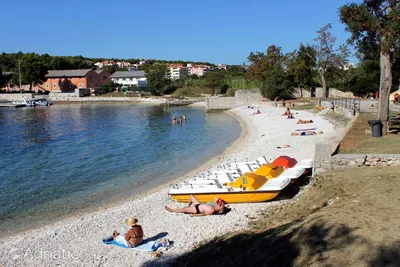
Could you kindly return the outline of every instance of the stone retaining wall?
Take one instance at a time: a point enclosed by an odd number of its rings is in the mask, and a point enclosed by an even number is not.
[[[23,93],[21,94],[0,94],[0,99],[6,100],[9,101],[18,101],[24,99],[31,99],[33,98],[33,94],[31,93]]]
[[[355,114],[353,109],[347,109],[338,105],[335,105],[334,108],[334,112],[335,112],[344,116],[348,118],[353,118]],[[322,107],[324,107],[324,109],[323,111],[330,111],[331,109],[331,103],[330,103],[327,101],[322,101],[321,104]],[[321,112],[321,113],[322,114],[324,112]]]
[[[216,96],[206,97],[205,104],[205,110],[213,110],[230,109],[242,106],[260,104],[262,100],[262,96],[260,90],[239,90],[235,92],[235,97],[220,97]]]
[[[334,97],[338,96],[343,97],[354,97],[354,94],[351,92],[344,92],[340,90],[333,88],[329,88],[329,97]],[[308,98],[311,97],[311,90],[309,89],[304,89],[294,88],[294,94],[293,92],[294,97],[298,98],[300,97],[304,97]],[[315,97],[322,97],[322,87],[316,87],[315,90]]]
[[[329,158],[322,160],[320,165],[317,171],[343,169],[347,168],[364,167],[364,166],[371,167],[393,166],[400,167],[400,154],[338,154]]]

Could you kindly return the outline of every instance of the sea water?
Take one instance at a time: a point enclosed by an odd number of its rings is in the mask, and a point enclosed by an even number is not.
[[[134,194],[154,186],[167,183],[197,167],[206,160],[220,153],[240,136],[240,125],[234,118],[224,113],[206,113],[203,109],[186,107],[164,107],[142,104],[70,104],[47,107],[12,109],[0,109],[0,232],[6,234],[56,219],[92,207],[104,206],[111,202],[131,198]],[[178,118],[184,114],[189,118],[180,125],[170,123],[173,116]]]

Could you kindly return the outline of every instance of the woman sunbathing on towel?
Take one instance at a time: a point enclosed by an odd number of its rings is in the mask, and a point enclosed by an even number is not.
[[[313,123],[313,121],[311,120],[304,120],[298,119],[300,120],[296,123],[299,124],[304,124]]]
[[[252,114],[252,115],[256,115],[261,113],[259,109],[257,111]]]
[[[196,199],[194,195],[191,194],[190,197],[189,205],[181,209],[173,209],[166,206],[165,207],[166,210],[170,212],[191,214],[189,215],[192,216],[204,216],[216,214],[224,214],[228,212],[229,210],[230,209],[225,206],[225,202],[223,201],[218,205],[214,205],[205,203],[201,203]]]
[[[304,131],[302,132],[294,132],[290,135],[295,136],[301,136],[314,135],[320,134],[324,133],[321,131],[317,132],[313,131]]]

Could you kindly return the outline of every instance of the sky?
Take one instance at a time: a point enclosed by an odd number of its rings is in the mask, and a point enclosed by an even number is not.
[[[245,63],[250,52],[264,52],[268,46],[273,44],[282,47],[284,53],[290,52],[298,48],[300,43],[312,44],[317,30],[329,23],[333,24],[331,33],[337,37],[337,44],[344,44],[349,36],[339,19],[338,10],[342,5],[356,1],[340,0],[202,0],[198,1],[182,0],[132,0],[128,1],[116,0],[111,1],[93,0],[21,0],[17,1],[2,1],[2,27],[0,27],[0,52],[12,53],[20,51],[24,52],[47,53],[54,56],[74,56],[114,58],[126,59],[131,58],[196,61],[210,62],[216,64],[240,64]]]

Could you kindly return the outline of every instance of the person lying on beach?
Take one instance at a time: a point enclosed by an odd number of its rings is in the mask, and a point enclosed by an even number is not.
[[[313,121],[311,120],[304,120],[298,119],[300,120],[296,123],[299,124],[304,124],[313,123]]]
[[[287,108],[284,114],[282,115],[285,116],[290,116],[291,114],[290,108]]]
[[[256,115],[261,113],[259,109],[257,111],[252,114],[252,115]]]
[[[321,131],[317,132],[313,131],[304,131],[302,132],[294,132],[290,135],[295,136],[301,136],[314,135],[320,134],[324,133]]]
[[[121,234],[116,231],[118,230],[114,230],[113,235],[113,239],[117,242],[121,244],[125,245],[129,248],[135,247],[143,242],[143,237],[144,235],[143,230],[141,226],[137,224],[138,220],[136,218],[132,217],[128,217],[125,221],[126,224],[131,227],[125,234]]]
[[[225,206],[225,202],[221,202],[221,204],[220,205],[216,205],[205,203],[201,203],[196,199],[194,195],[190,194],[190,200],[187,206],[183,208],[179,209],[173,209],[166,206],[165,207],[166,210],[170,212],[190,214],[190,216],[204,216],[216,214],[226,214],[229,210],[230,209]]]

